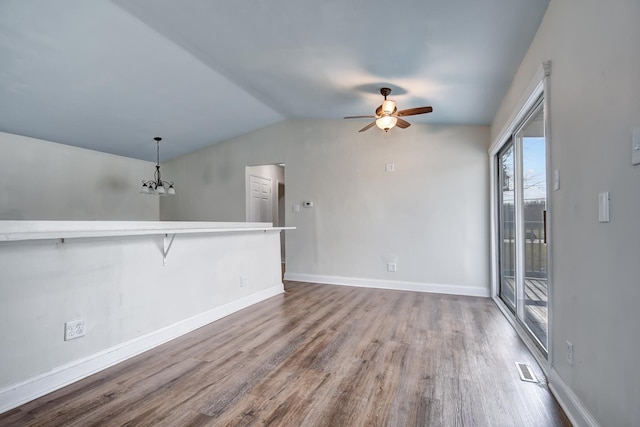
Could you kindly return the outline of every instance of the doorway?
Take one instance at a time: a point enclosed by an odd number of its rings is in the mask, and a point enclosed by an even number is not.
[[[275,227],[285,227],[285,163],[271,164],[251,166],[245,166],[246,200],[246,222],[269,222]],[[285,258],[285,231],[280,232],[281,248],[281,258],[284,270]]]
[[[498,296],[534,339],[545,355],[548,348],[548,312],[549,300],[547,242],[547,163],[543,99],[540,98],[496,154],[497,178],[496,194],[498,223],[497,231],[498,265]]]

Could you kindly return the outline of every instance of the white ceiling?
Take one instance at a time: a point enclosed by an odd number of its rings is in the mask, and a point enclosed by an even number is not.
[[[414,123],[489,124],[530,43],[548,5],[548,0],[400,0],[393,2],[378,0],[256,0],[234,1],[192,0],[0,0],[0,131],[29,136],[155,162],[155,136],[162,136],[161,161],[166,160],[288,118],[339,119],[347,115],[372,114],[382,99],[378,88],[388,86],[400,109],[432,104],[434,113],[407,119]],[[353,120],[354,133],[368,122]]]

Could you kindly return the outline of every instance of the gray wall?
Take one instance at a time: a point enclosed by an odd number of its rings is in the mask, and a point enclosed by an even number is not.
[[[155,163],[137,160],[26,137],[0,132],[0,220],[159,220],[159,202],[157,197],[143,196],[139,192],[142,179],[149,179],[153,177]]]
[[[640,349],[638,334],[640,312],[636,306],[640,298],[639,260],[640,250],[640,167],[631,165],[631,141],[633,129],[640,127],[640,10],[638,0],[618,0],[587,2],[576,0],[553,0],[531,46],[493,123],[492,139],[496,138],[517,106],[517,102],[543,61],[552,60],[550,103],[552,169],[561,171],[561,189],[552,193],[553,294],[552,376],[558,374],[558,387],[567,386],[597,422],[604,426],[637,426],[640,419],[640,370],[634,369]],[[611,223],[598,223],[597,195],[604,191],[611,192]],[[574,364],[570,367],[566,361],[566,340],[574,344]]]
[[[167,264],[163,265],[163,235],[129,236],[116,234],[112,237],[67,239],[63,242],[52,239],[0,243],[0,336],[3,340],[0,355],[0,413],[14,392],[16,382],[26,391],[26,398],[36,382],[38,394],[57,384],[62,375],[63,384],[76,380],[78,366],[88,366],[89,374],[105,367],[104,360],[111,360],[110,352],[126,358],[143,349],[136,340],[148,343],[150,335],[167,339],[188,326],[192,329],[208,323],[208,319],[231,306],[236,307],[244,299],[269,291],[282,291],[278,233],[246,232],[229,234],[177,234],[167,257]],[[78,319],[86,321],[85,337],[64,342],[65,322]],[[139,228],[144,225],[127,222],[121,227],[79,224],[65,229],[82,229],[85,235],[109,229]],[[57,225],[36,223],[17,227],[18,234],[36,229],[55,233]],[[2,224],[1,232],[12,229]],[[246,278],[246,287],[241,284],[242,276]],[[158,338],[153,338],[153,345],[159,345]],[[175,228],[183,228],[183,224],[175,224]]]
[[[489,280],[488,241],[488,165],[486,152],[489,140],[489,128],[481,126],[440,126],[414,125],[405,130],[395,129],[386,134],[377,129],[358,134],[363,123],[340,120],[289,120],[170,161],[166,165],[166,173],[180,185],[177,197],[161,199],[161,219],[166,220],[199,220],[236,221],[245,219],[245,165],[286,163],[286,224],[298,229],[286,232],[287,273],[312,275],[317,278],[335,277],[391,283],[392,287],[431,285],[459,286],[473,293],[488,293]],[[314,201],[314,207],[293,214],[291,206],[306,200]],[[397,262],[397,273],[386,272],[387,262]],[[385,163],[394,163],[396,172],[385,172]]]

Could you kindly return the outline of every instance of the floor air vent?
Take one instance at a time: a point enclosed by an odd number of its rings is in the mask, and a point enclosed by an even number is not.
[[[522,381],[532,382],[537,383],[538,381],[533,371],[530,366],[524,363],[517,362],[515,363],[518,369],[518,372]]]

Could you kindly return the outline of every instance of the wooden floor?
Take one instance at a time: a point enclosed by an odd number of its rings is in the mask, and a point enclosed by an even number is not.
[[[297,426],[571,426],[545,385],[520,381],[514,361],[529,363],[540,379],[543,373],[491,299],[286,282],[286,294],[269,299],[88,378],[1,415],[2,426]]]

